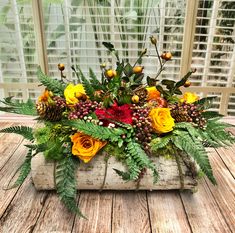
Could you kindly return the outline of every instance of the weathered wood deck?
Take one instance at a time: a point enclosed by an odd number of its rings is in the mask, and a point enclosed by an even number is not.
[[[103,233],[110,232],[117,233],[174,232],[172,233],[181,232],[185,233],[190,232],[199,232],[208,233],[217,232],[221,233],[228,232],[235,232],[235,145],[228,149],[210,149],[210,158],[215,176],[218,182],[218,186],[214,186],[209,183],[207,179],[201,179],[198,192],[194,194],[188,192],[172,191],[137,191],[139,192],[131,191],[105,191],[101,192],[95,191],[82,191],[78,196],[77,201],[82,211],[88,218],[88,220],[80,219],[66,210],[58,199],[55,192],[51,191],[36,191],[29,176],[22,186],[9,190],[4,189],[8,184],[16,179],[16,175],[17,169],[21,163],[26,151],[24,146],[25,141],[19,136],[11,134],[0,134],[0,233],[11,233],[38,232],[42,233],[53,232],[59,233],[76,232],[92,233],[97,232]],[[15,117],[7,117],[0,116],[0,128],[4,128],[12,125],[22,124],[31,126],[34,124],[31,119]],[[228,121],[235,124],[235,118],[228,118]]]

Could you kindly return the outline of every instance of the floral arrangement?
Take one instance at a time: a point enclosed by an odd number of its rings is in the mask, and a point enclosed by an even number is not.
[[[63,72],[65,68],[63,64],[57,65],[61,75],[61,80],[48,77],[39,68],[37,74],[39,80],[46,88],[35,105],[30,99],[25,103],[15,102],[10,96],[0,102],[6,106],[0,107],[2,111],[38,116],[37,120],[44,124],[35,129],[25,126],[18,126],[2,129],[1,132],[14,133],[20,134],[31,142],[24,146],[28,147],[28,152],[21,168],[19,177],[13,187],[21,184],[30,172],[32,157],[42,151],[46,159],[56,161],[55,177],[57,193],[64,204],[71,210],[83,216],[76,204],[76,167],[81,163],[88,163],[102,150],[106,151],[110,156],[114,156],[126,166],[127,171],[115,170],[117,174],[127,181],[133,180],[137,182],[143,177],[147,169],[151,169],[154,183],[158,182],[158,172],[155,165],[150,158],[154,156],[162,156],[170,154],[171,158],[176,160],[179,170],[179,179],[183,179],[179,160],[183,161],[194,176],[205,174],[212,183],[216,184],[205,147],[210,146],[216,147],[229,145],[235,141],[234,137],[225,129],[231,125],[219,121],[222,116],[215,112],[206,110],[211,106],[213,97],[204,98],[200,99],[196,94],[189,92],[182,94],[182,90],[190,86],[190,76],[195,70],[189,72],[178,81],[165,79],[161,80],[159,76],[164,69],[167,62],[173,58],[170,52],[160,54],[157,48],[157,41],[155,37],[151,37],[151,42],[156,51],[156,57],[159,61],[160,66],[155,77],[144,76],[144,68],[141,64],[142,58],[147,55],[147,49],[143,50],[133,65],[120,59],[118,52],[111,43],[103,42],[109,53],[116,57],[116,69],[107,67],[105,63],[101,65],[102,74],[99,80],[90,68],[88,79],[79,68],[72,67],[77,77],[76,83],[72,83],[67,80]],[[194,160],[200,169],[200,173],[195,173],[195,167],[190,163],[185,163],[189,158]]]

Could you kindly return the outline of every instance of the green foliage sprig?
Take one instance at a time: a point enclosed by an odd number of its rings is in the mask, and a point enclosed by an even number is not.
[[[77,191],[76,188],[76,175],[77,161],[76,161],[70,156],[65,156],[65,157],[57,162],[55,173],[56,189],[60,199],[69,210],[77,214],[81,217],[86,218],[81,212],[79,208],[77,207],[76,198]]]
[[[36,108],[35,107],[35,103],[30,99],[26,100],[28,101],[24,103],[23,102],[13,101],[12,98],[14,97],[8,97],[1,100],[0,99],[0,103],[1,103],[6,106],[0,106],[0,111],[2,111],[6,112],[19,114],[26,115],[36,116],[37,114]]]
[[[57,94],[61,96],[63,96],[64,91],[65,87],[65,85],[64,83],[57,80],[53,79],[49,77],[43,73],[40,67],[39,67],[37,71],[37,76],[40,82],[46,87],[47,87],[47,89],[51,91],[55,94]]]
[[[26,126],[14,126],[10,127],[3,129],[0,130],[0,133],[13,133],[18,134],[24,137],[24,138],[29,140],[32,141],[34,140],[33,131],[34,130],[30,127]]]

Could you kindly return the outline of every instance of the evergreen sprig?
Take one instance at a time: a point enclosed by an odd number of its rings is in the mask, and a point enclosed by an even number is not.
[[[104,88],[104,87],[100,81],[98,80],[96,75],[90,67],[89,69],[90,83],[93,87],[95,90],[103,90]]]
[[[77,163],[72,157],[68,156],[57,162],[55,173],[56,186],[57,194],[58,194],[60,199],[69,210],[77,214],[81,217],[85,218],[78,207],[77,208],[76,199],[76,192],[77,194],[76,185],[76,173]]]
[[[95,124],[91,122],[86,122],[82,120],[70,120],[68,121],[64,121],[63,124],[76,128],[77,130],[97,139],[104,140],[108,140],[112,142],[116,142],[120,141],[122,135],[126,134],[127,131],[125,129],[117,128],[112,129],[110,128],[100,126]]]
[[[6,112],[19,114],[26,115],[36,116],[37,114],[36,108],[35,107],[35,103],[30,99],[26,100],[28,101],[24,103],[25,102],[14,101],[12,100],[13,96],[5,98],[2,100],[0,100],[0,103],[4,104],[6,106],[0,106],[0,111],[2,111]]]
[[[30,127],[26,126],[14,126],[10,127],[3,129],[0,130],[0,133],[13,133],[18,134],[24,137],[24,138],[29,140],[32,141],[34,140],[33,131],[34,130]]]
[[[39,67],[37,71],[37,76],[39,80],[43,85],[47,87],[47,89],[51,91],[55,94],[57,94],[61,96],[63,96],[64,91],[65,87],[65,85],[64,83],[57,80],[53,79],[50,77],[49,77],[43,73],[40,67]]]

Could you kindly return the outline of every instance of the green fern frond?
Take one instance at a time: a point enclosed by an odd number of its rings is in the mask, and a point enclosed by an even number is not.
[[[124,172],[114,168],[113,169],[118,175],[122,177],[123,180],[127,181],[131,180],[130,175],[130,173],[128,172]],[[138,178],[138,173],[137,176]]]
[[[221,146],[226,146],[226,145],[230,146],[231,144],[235,142],[235,136],[233,136],[230,132],[226,131],[226,128],[230,127],[234,127],[234,126],[227,123],[222,122],[217,119],[210,119],[212,120],[208,120],[206,130],[207,136],[216,143]]]
[[[40,67],[39,67],[37,71],[37,76],[39,80],[43,85],[47,87],[47,89],[51,91],[55,94],[57,94],[61,96],[63,96],[64,91],[65,87],[65,84],[57,80],[53,79],[50,77],[49,77],[43,73]]]
[[[94,91],[95,91],[92,85],[88,80],[83,73],[80,68],[78,68],[80,73],[81,80],[84,87],[87,95],[88,95],[91,100],[95,99],[94,98]]]
[[[34,151],[34,155],[38,154],[38,153],[46,151],[48,149],[48,145],[45,143],[41,143],[43,144],[26,144],[23,146],[27,146],[25,147],[32,149]]]
[[[206,118],[206,119],[210,119],[219,117],[223,117],[224,116],[218,113],[219,112],[211,111],[204,111],[206,112],[202,112],[202,116]]]
[[[211,107],[213,102],[216,98],[216,96],[211,96],[213,97],[206,97],[199,100],[193,103],[199,106],[200,108],[205,110],[206,109],[212,108]]]
[[[12,98],[14,97],[8,97],[1,100],[0,99],[0,103],[4,104],[6,106],[0,106],[0,111],[8,112],[13,113],[19,114],[26,115],[36,116],[37,115],[36,106],[35,108],[35,103],[30,99],[26,100],[28,101],[24,103],[25,102],[13,101]]]
[[[69,210],[77,214],[81,217],[85,218],[82,214],[76,203],[76,192],[77,194],[76,185],[76,172],[77,164],[73,158],[71,157],[65,157],[57,163],[55,173],[56,189],[60,199]]]
[[[187,131],[188,131],[188,132],[192,138],[196,140],[200,138],[200,135],[198,131],[198,128],[195,128],[191,123],[187,122],[180,122],[175,124],[175,129],[183,129]]]
[[[18,134],[24,137],[24,138],[29,140],[32,141],[34,140],[33,131],[34,130],[30,127],[26,126],[13,126],[11,127],[10,127],[0,130],[0,133],[13,133]]]
[[[102,85],[102,83],[97,79],[96,75],[90,67],[89,69],[90,83],[93,87],[95,90],[104,90],[104,85]]]
[[[150,144],[151,150],[152,152],[156,152],[160,149],[165,148],[167,146],[171,139],[172,135],[166,135],[166,136],[159,138],[161,137],[158,137],[152,140]]]
[[[202,170],[213,184],[216,184],[216,181],[214,177],[207,153],[201,142],[197,140],[193,140],[189,133],[185,131],[175,130],[175,136],[172,141],[176,147],[183,151],[185,151],[189,156],[193,157],[198,164]]]
[[[28,153],[27,154],[24,162],[21,166],[20,168],[20,172],[19,176],[13,186],[9,187],[12,188],[13,188],[21,185],[24,181],[30,172],[31,170],[31,165],[32,153],[32,149],[29,149]]]
[[[102,140],[108,140],[112,142],[117,142],[120,140],[120,136],[125,134],[126,132],[126,130],[125,129],[117,128],[112,129],[105,127],[100,126],[95,124],[91,122],[86,122],[82,120],[70,120],[68,121],[64,121],[63,124],[76,128],[77,130],[95,138]]]
[[[131,160],[135,161],[136,165],[138,166],[138,170],[140,171],[144,168],[149,168],[153,173],[154,183],[156,183],[158,179],[158,174],[155,166],[153,163],[146,154],[144,150],[143,150],[139,144],[133,141],[129,141],[126,147],[127,154],[129,159],[131,156]]]

